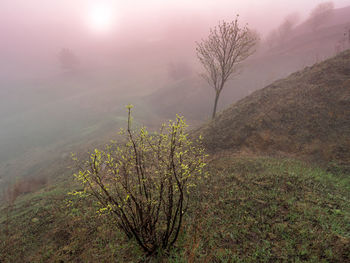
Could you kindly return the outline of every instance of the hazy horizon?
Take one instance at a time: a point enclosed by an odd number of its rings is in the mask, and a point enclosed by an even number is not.
[[[81,58],[82,62],[89,62],[97,65],[102,61],[108,60],[112,63],[124,56],[128,51],[135,52],[134,47],[151,44],[178,41],[179,47],[168,46],[173,50],[166,51],[171,61],[171,57],[177,58],[179,54],[176,49],[181,49],[181,42],[186,41],[187,52],[183,52],[184,56],[191,54],[195,41],[199,40],[206,35],[210,27],[216,26],[218,20],[232,20],[236,14],[240,15],[241,24],[248,23],[251,28],[256,30],[263,36],[279,25],[288,14],[298,13],[301,21],[306,19],[312,9],[318,4],[325,1],[314,0],[306,1],[291,1],[255,0],[247,1],[211,0],[177,1],[173,0],[163,1],[159,0],[143,1],[116,1],[108,0],[100,1],[84,0],[70,1],[66,0],[56,1],[28,0],[3,0],[0,4],[0,13],[1,21],[0,25],[1,39],[0,46],[1,70],[0,77],[8,77],[16,72],[16,79],[20,76],[42,75],[57,70],[55,57],[61,48],[70,48]],[[96,10],[102,8],[101,15],[109,15],[109,21],[98,21],[99,17],[94,17]],[[350,0],[335,0],[335,9],[350,5]],[[138,49],[141,55],[154,51]],[[109,23],[102,26],[98,23]],[[159,49],[158,53],[165,50]],[[163,48],[167,48],[167,43]]]

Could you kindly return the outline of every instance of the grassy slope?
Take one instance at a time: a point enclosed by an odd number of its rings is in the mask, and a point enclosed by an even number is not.
[[[334,165],[332,173],[294,160],[256,157],[215,156],[208,167],[211,176],[200,183],[190,212],[186,217],[183,231],[175,249],[171,253],[170,257],[160,257],[156,259],[144,259],[141,252],[134,243],[127,241],[121,233],[113,228],[106,218],[97,215],[92,202],[74,199],[66,193],[77,186],[65,176],[40,191],[19,197],[9,212],[9,225],[5,206],[0,209],[0,262],[137,262],[142,261],[187,262],[344,262],[350,261],[350,176]],[[345,107],[349,102],[347,81],[350,56],[350,51],[342,56],[295,74],[285,81],[278,82],[240,102],[221,114],[217,120],[202,129],[206,134],[208,149],[212,151],[236,146],[235,137],[250,135],[244,141],[246,146],[253,146],[257,149],[273,152],[286,150],[279,145],[293,150],[299,144],[298,153],[307,153],[306,148],[300,149],[300,143],[307,138],[319,138],[322,142],[340,145],[347,135],[349,107]],[[262,136],[259,132],[271,128],[271,134]],[[332,90],[328,84],[336,84],[337,89]],[[346,149],[340,159],[346,161]],[[315,114],[305,115],[305,108]],[[290,133],[291,129],[297,129],[297,133]],[[344,62],[340,68],[339,60]],[[330,108],[334,114],[328,114]]]
[[[293,74],[285,79],[277,81],[261,90],[257,91],[236,103],[218,115],[215,120],[201,127],[197,132],[202,133],[206,141],[207,148],[213,152],[228,149],[243,150],[248,148],[249,151],[269,153],[293,153],[299,156],[307,156],[317,161],[334,161],[350,165],[350,50],[333,58]]]
[[[292,160],[251,157],[243,157],[225,156],[211,161],[209,167],[211,176],[200,183],[194,204],[186,219],[183,232],[170,258],[159,258],[152,261],[177,262],[297,262],[301,261],[316,262],[345,262],[350,259],[350,177],[340,173],[331,173]],[[111,226],[105,218],[97,215],[92,208],[94,204],[75,199],[71,206],[67,206],[67,200],[73,199],[66,194],[74,185],[68,181],[60,183],[36,193],[21,197],[16,203],[11,213],[10,235],[6,238],[5,231],[6,210],[1,210],[0,223],[1,229],[0,262],[22,262],[23,258],[28,262],[136,262],[145,260],[135,244],[126,240],[120,232],[111,230]]]

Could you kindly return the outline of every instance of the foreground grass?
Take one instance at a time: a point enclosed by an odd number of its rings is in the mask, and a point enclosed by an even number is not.
[[[107,218],[96,214],[93,203],[67,196],[69,189],[74,187],[71,182],[62,183],[23,197],[17,201],[10,213],[9,235],[5,235],[6,221],[5,210],[1,210],[0,219],[1,232],[0,243],[0,262],[346,262],[350,260],[350,177],[340,173],[330,173],[318,168],[314,168],[297,161],[266,158],[233,157],[229,156],[211,161],[209,168],[211,176],[200,183],[194,198],[194,204],[186,217],[182,234],[170,255],[164,257],[160,251],[158,258],[145,258],[134,242],[128,240],[118,231],[113,228],[113,222],[108,222]]]
[[[338,175],[329,174],[322,170],[315,168],[311,168],[296,161],[259,158],[253,159],[223,158],[213,162],[211,166],[212,174],[211,181],[201,190],[204,196],[202,206],[203,211],[198,227],[200,233],[197,239],[198,247],[195,253],[197,261],[218,262],[296,262],[302,261],[315,262],[345,262],[350,259],[350,231],[349,180]]]

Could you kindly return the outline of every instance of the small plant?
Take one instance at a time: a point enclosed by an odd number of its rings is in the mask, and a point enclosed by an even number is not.
[[[142,249],[149,255],[155,254],[160,250],[168,251],[175,243],[179,235],[184,216],[191,200],[191,190],[203,175],[203,169],[206,164],[204,160],[206,156],[200,138],[195,142],[190,141],[185,130],[187,126],[183,118],[178,116],[175,121],[169,121],[168,125],[163,124],[159,132],[151,134],[143,127],[137,133],[131,129],[131,104],[128,108],[128,124],[126,132],[122,130],[120,134],[125,136],[126,140],[118,144],[114,142],[106,147],[104,151],[96,149],[85,162],[80,163],[80,171],[74,175],[84,187],[83,191],[74,193],[86,196],[91,196],[96,198],[100,206],[98,212],[109,215],[116,223],[118,227],[130,238],[134,238]]]

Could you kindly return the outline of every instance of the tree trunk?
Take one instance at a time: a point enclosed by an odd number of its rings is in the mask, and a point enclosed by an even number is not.
[[[220,93],[220,92],[217,91],[216,93],[214,107],[212,117],[212,119],[214,119],[216,114],[217,105]]]

